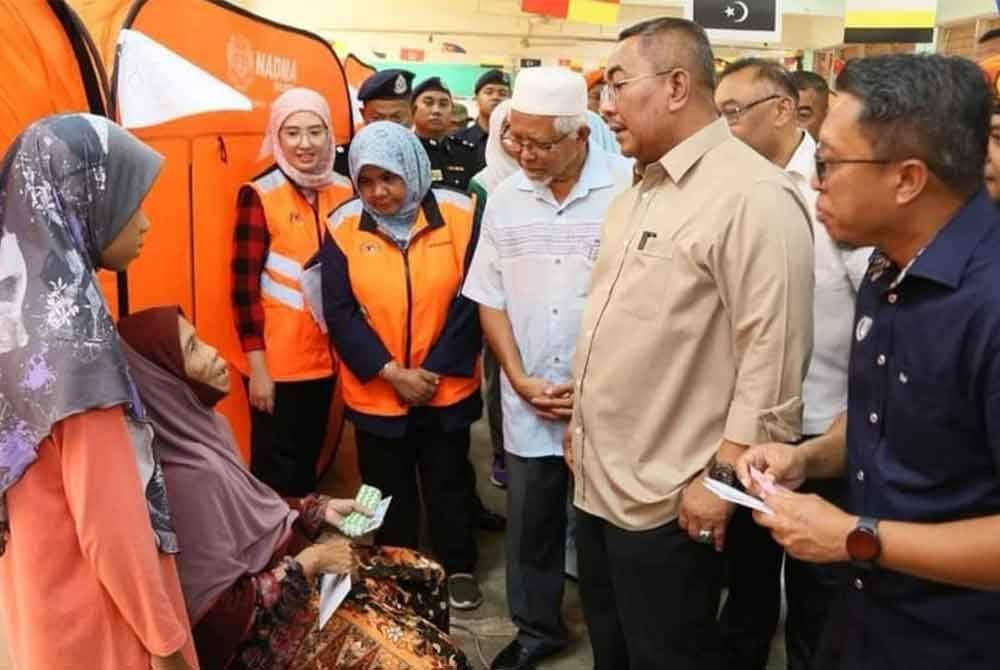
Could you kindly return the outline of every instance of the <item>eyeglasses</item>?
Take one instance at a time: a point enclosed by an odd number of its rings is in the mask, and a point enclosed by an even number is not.
[[[621,89],[627,84],[646,79],[668,75],[681,68],[673,65],[672,67],[652,73],[634,76],[616,81],[608,81],[601,92],[601,103],[611,105],[616,103]]]
[[[749,103],[742,105],[735,103],[728,104],[721,109],[720,112],[727,122],[731,124],[737,121],[743,115],[751,109],[757,106],[775,99],[780,99],[786,97],[778,94],[772,94],[765,97]]]
[[[287,126],[281,128],[280,134],[287,143],[296,146],[301,145],[303,139],[305,139],[307,144],[314,145],[325,143],[328,139],[328,129],[324,126],[314,126],[306,128],[294,126]]]
[[[888,159],[822,159],[817,155],[815,158],[815,174],[818,182],[822,184],[825,180],[827,176],[829,166],[843,164],[888,164],[895,161]]]
[[[522,140],[514,138],[508,130],[502,134],[501,139],[513,153],[520,153],[524,151],[528,151],[534,154],[539,155],[546,154],[570,135],[566,134],[551,142],[537,142],[530,140]]]

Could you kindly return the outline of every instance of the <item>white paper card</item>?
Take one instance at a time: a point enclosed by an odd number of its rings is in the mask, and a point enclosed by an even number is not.
[[[318,624],[321,630],[350,593],[352,583],[349,575],[324,574],[321,580],[321,588]]]
[[[769,507],[761,500],[717,480],[706,477],[703,481],[703,485],[716,495],[722,499],[739,505],[763,512],[770,515],[774,514],[773,510]]]
[[[327,333],[327,328],[323,311],[321,263],[318,263],[306,269],[301,275],[299,280],[303,291],[305,302],[312,316],[323,333]]]

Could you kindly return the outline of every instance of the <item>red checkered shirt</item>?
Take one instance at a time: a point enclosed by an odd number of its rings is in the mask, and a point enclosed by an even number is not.
[[[231,298],[237,332],[244,352],[264,350],[264,312],[260,298],[260,280],[270,245],[270,237],[262,202],[259,196],[252,188],[245,186],[238,192],[237,219],[234,234],[232,269],[233,280]]]

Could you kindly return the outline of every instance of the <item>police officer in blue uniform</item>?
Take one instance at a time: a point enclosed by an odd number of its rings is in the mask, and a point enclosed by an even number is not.
[[[477,120],[464,129],[454,134],[453,138],[472,144],[476,147],[477,165],[476,172],[486,167],[486,150],[489,128],[490,117],[493,111],[498,105],[509,97],[511,92],[510,80],[507,74],[498,69],[491,69],[483,74],[476,82],[475,91],[476,101],[479,111]]]
[[[470,179],[479,171],[475,144],[449,136],[453,100],[450,91],[438,77],[430,77],[417,85],[413,92],[413,128],[431,160],[433,186],[447,186],[467,192]]]
[[[412,111],[411,104],[413,73],[403,69],[388,69],[377,72],[364,81],[357,93],[358,100],[362,103],[361,113],[365,124],[377,121],[391,121],[409,128],[412,124]],[[337,147],[334,170],[340,174],[349,178],[348,154],[350,147],[350,143]]]

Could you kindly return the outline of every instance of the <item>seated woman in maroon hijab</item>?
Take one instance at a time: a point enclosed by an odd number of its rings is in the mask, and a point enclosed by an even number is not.
[[[131,371],[155,431],[154,446],[162,462],[168,497],[180,546],[178,569],[202,667],[217,669],[318,670],[322,668],[384,668],[415,670],[469,669],[465,655],[447,635],[449,613],[444,571],[439,565],[411,550],[396,548],[359,548],[342,535],[319,539],[323,531],[333,531],[343,516],[358,509],[352,500],[335,500],[318,495],[287,502],[252,475],[240,460],[228,422],[211,408],[229,392],[227,364],[214,349],[202,342],[176,306],[146,310],[120,320],[119,329]],[[323,628],[319,628],[318,578],[322,573],[354,574],[352,591]]]

